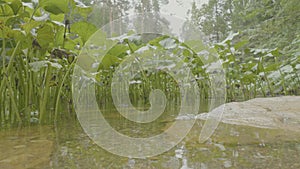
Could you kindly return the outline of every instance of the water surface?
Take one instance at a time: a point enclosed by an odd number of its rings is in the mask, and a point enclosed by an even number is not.
[[[143,159],[135,159],[117,156],[106,151],[95,144],[83,131],[78,121],[74,117],[62,120],[55,126],[50,126],[34,127],[4,131],[0,132],[0,168],[14,169],[23,168],[51,168],[58,169],[62,168],[79,169],[97,169],[101,168],[108,169],[123,169],[172,168],[185,169],[192,168],[196,169],[241,168],[262,168],[283,169],[300,168],[300,133],[295,131],[287,131],[280,129],[269,129],[236,125],[221,123],[216,131],[208,141],[202,144],[198,143],[199,134],[205,121],[198,120],[191,131],[186,138],[175,147],[169,151],[154,157]],[[107,117],[111,125],[124,134],[130,135],[134,137],[146,137],[163,131],[175,121],[171,119],[162,121],[141,127],[137,125],[129,124],[118,116],[112,115]]]

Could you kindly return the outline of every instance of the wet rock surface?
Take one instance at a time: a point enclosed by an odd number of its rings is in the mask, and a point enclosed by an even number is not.
[[[236,102],[228,103],[217,108],[212,111],[216,114],[220,114],[223,109],[224,111],[222,117],[221,122],[228,124],[240,125],[244,125],[254,127],[276,129],[280,129],[298,131],[300,132],[300,96],[282,96],[284,97],[261,98],[257,98],[243,102]],[[202,113],[195,118],[205,120],[208,114],[206,113]]]

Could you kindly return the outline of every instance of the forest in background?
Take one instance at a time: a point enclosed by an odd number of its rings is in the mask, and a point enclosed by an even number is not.
[[[300,4],[295,0],[211,0],[199,8],[194,1],[189,12],[189,22],[198,26],[206,36],[209,42],[217,48],[224,61],[229,63],[224,65],[227,70],[227,76],[230,80],[226,83],[231,84],[229,88],[238,90],[245,79],[252,80],[258,80],[260,77],[264,81],[270,80],[267,84],[269,90],[262,95],[276,95],[299,94],[299,72],[300,38]],[[233,95],[229,91],[229,97]],[[254,78],[255,74],[258,77]]]

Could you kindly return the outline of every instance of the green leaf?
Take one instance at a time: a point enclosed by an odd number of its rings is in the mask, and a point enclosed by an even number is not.
[[[73,40],[69,40],[69,39],[65,41],[65,45],[64,48],[70,50],[74,51],[75,50],[77,45],[83,46],[82,40],[79,38],[77,38]],[[55,36],[59,38],[56,39],[59,39],[59,42],[63,42],[63,34],[59,35],[57,35]]]
[[[188,49],[184,49],[183,52],[183,56],[188,57],[192,55],[192,54]]]
[[[97,27],[94,25],[90,23],[86,22],[77,22],[71,25],[71,27],[72,31],[78,34],[81,38],[84,44],[87,40],[88,40],[91,35],[97,31]]]
[[[9,16],[14,15],[14,12],[10,5],[6,4],[2,4],[4,5],[1,5],[1,10],[0,11],[1,11],[0,15],[1,17],[5,16]]]
[[[31,22],[27,22],[21,26],[25,31],[27,35],[33,28],[37,28],[40,24],[41,25],[42,22],[32,20]]]
[[[37,30],[37,40],[39,44],[40,44],[42,48],[47,48],[52,41],[53,43],[54,37],[54,32],[52,26],[51,26],[47,24],[44,25],[40,28]]]
[[[153,39],[148,42],[149,44],[157,47],[161,47],[160,43],[159,45],[160,41],[161,41],[167,38],[169,38],[169,36],[160,36],[158,37]]]
[[[235,44],[234,43],[234,48],[237,50],[249,43],[249,40],[245,40],[238,42]]]
[[[272,49],[271,53],[273,56],[278,57],[280,56],[280,53],[278,48],[277,48],[273,50]]]
[[[251,73],[253,72],[248,71],[244,73],[242,78],[241,79],[244,83],[248,83],[248,84],[253,82],[256,78],[255,74]]]
[[[77,5],[76,6],[74,10],[74,11],[78,13],[82,16],[86,18],[93,10],[93,8],[91,7],[81,7]]]
[[[45,60],[43,61],[38,61],[30,63],[29,64],[31,68],[31,70],[35,72],[39,72],[42,68],[48,67],[48,64],[51,64],[49,65],[57,69],[61,69],[62,67],[60,64],[51,62],[49,61],[45,61]]]
[[[57,21],[63,23],[65,18],[65,15],[63,14],[59,14],[57,15],[50,15],[51,22],[52,21]]]
[[[259,73],[260,72],[264,72],[264,68],[262,63],[260,62],[259,61],[257,69]]]
[[[108,55],[111,55],[116,57],[120,57],[122,58],[125,54],[126,56],[126,51],[130,49],[126,46],[122,44],[118,44],[114,46],[108,53]]]
[[[272,64],[271,64],[265,67],[265,72],[275,71],[279,69],[277,68],[281,65],[278,63],[274,63]]]
[[[47,11],[53,14],[57,15],[63,13],[68,13],[69,11],[68,3],[69,5],[69,0],[40,0],[40,6],[41,6]]]
[[[111,55],[106,55],[101,62],[101,66],[100,67],[105,69],[109,69],[110,67],[111,66],[117,64],[121,62],[121,59],[115,56]]]
[[[206,47],[201,40],[187,40],[189,41],[185,41],[184,44],[186,46],[191,49],[193,49],[194,52],[197,53],[207,49]]]
[[[21,24],[22,20],[22,18],[16,15],[14,16],[8,18],[10,19],[7,19],[5,24],[10,27],[12,25],[17,25]]]
[[[22,4],[20,0],[16,0],[12,1],[9,5],[12,9],[15,16],[17,14],[19,10],[22,6]]]
[[[21,31],[17,30],[11,30],[11,32],[10,32],[12,36],[12,37],[16,42],[21,41],[23,41],[26,37],[25,36]]]
[[[0,5],[2,5],[6,3],[5,1],[1,0],[0,1]]]
[[[143,45],[139,45],[138,47],[135,43],[129,43],[129,44],[131,48],[134,52],[141,48]]]

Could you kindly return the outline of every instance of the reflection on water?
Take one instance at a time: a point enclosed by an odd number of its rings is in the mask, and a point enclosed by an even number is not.
[[[300,151],[300,133],[280,130],[262,129],[251,127],[226,124],[221,123],[212,138],[203,144],[198,143],[199,134],[204,121],[197,121],[194,127],[185,139],[173,149],[158,156],[144,159],[135,159],[116,156],[99,147],[91,141],[83,131],[78,122],[75,118],[62,120],[56,127],[33,127],[20,130],[12,130],[9,132],[1,132],[0,143],[0,168],[51,168],[58,169],[62,168],[89,169],[97,169],[101,168],[108,169],[141,169],[162,168],[183,169],[238,168],[300,168],[300,163],[299,159]],[[124,126],[123,122],[118,118],[111,117],[109,122],[124,133],[140,132],[138,128]],[[143,130],[145,137],[154,130],[162,130],[174,121],[167,121],[157,122],[156,128],[151,128],[154,124]]]
[[[91,141],[82,131],[78,123],[65,123],[64,127],[60,128],[59,143],[52,160],[55,161],[55,168],[61,168],[66,165],[72,168],[122,168],[126,169],[133,168],[139,169],[150,168],[174,168],[185,169],[192,168],[196,169],[205,168],[300,168],[300,163],[298,159],[300,154],[300,133],[294,133],[277,130],[264,129],[260,129],[252,127],[241,126],[225,124],[221,124],[218,129],[210,140],[202,145],[197,142],[203,121],[197,121],[197,123],[185,140],[171,150],[155,157],[144,159],[133,159],[116,156],[100,148]],[[114,125],[118,123],[118,119],[115,119]],[[149,128],[149,132],[153,129]]]

